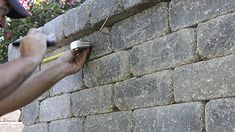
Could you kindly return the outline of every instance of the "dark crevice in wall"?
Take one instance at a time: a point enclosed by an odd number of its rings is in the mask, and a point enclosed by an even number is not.
[[[118,107],[114,105],[113,108],[113,112],[120,112],[121,111]]]
[[[170,69],[172,70],[171,80],[172,94],[172,100],[171,104],[175,104],[176,103],[175,100],[175,96],[174,92],[175,88],[174,83],[174,74],[175,68]]]
[[[113,112],[117,112],[121,111],[115,104],[115,100],[114,102],[115,96],[115,88],[114,83],[112,89],[112,94],[111,101],[113,105],[112,110]]]
[[[167,6],[168,8],[167,12],[168,10],[167,16],[168,14],[167,18],[168,17],[167,21],[168,19],[168,24],[169,30],[168,28],[169,31],[168,32],[169,34],[173,32],[172,31],[170,24],[170,3],[169,1]]]
[[[82,117],[84,118],[82,122],[82,132],[85,132],[85,122],[87,118],[87,115],[86,117]]]

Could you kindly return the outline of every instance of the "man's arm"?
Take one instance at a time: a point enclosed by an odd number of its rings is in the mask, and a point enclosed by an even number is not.
[[[75,56],[73,55],[71,51],[67,52],[57,60],[51,66],[44,70],[40,72],[33,75],[28,79],[17,89],[11,94],[7,97],[4,100],[0,101],[0,116],[9,112],[13,111],[22,107],[26,105],[31,102],[38,97],[43,93],[50,88],[57,82],[61,79],[68,75],[78,72],[83,66],[85,62],[89,52],[89,50],[86,50]]]
[[[46,36],[42,34],[40,30],[35,29],[31,29],[27,35],[23,38],[20,45],[20,49],[21,57],[11,62],[9,62],[0,66],[0,74],[1,78],[0,83],[0,101],[6,97],[19,87],[32,73],[35,69],[40,63],[41,62],[46,51]]]
[[[6,97],[12,92],[20,85],[23,84],[21,83],[27,79],[25,78],[28,78],[36,68],[38,65],[38,63],[29,57],[22,57],[10,62],[0,65],[0,73],[1,77],[0,82],[0,100],[4,99]]]

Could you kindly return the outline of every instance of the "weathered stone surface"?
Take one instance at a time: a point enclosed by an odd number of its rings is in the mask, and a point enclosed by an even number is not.
[[[5,115],[1,116],[0,118],[0,122],[18,122],[20,118],[21,111],[19,110],[15,110],[17,111],[14,111]]]
[[[43,122],[46,121],[52,121],[54,120],[68,118],[72,116],[71,109],[70,94],[64,94],[64,95],[53,97],[48,99],[41,102],[40,109],[39,121]]]
[[[126,51],[122,51],[120,52],[114,53],[96,60],[92,61],[88,63],[84,70],[84,82],[87,87],[93,87],[99,85],[110,83],[123,80],[127,78],[129,74],[129,69],[128,54]]]
[[[113,85],[106,85],[104,86],[98,87],[90,89],[83,90],[72,94],[71,101],[72,99],[72,109],[73,115],[78,116],[85,116],[93,114],[102,113],[112,112],[114,103],[113,102]]]
[[[89,29],[91,25],[90,18],[90,3],[89,1],[85,1],[82,5],[72,9],[65,13],[64,19],[65,17],[64,23],[64,27],[63,25],[64,31],[65,36],[69,36],[73,34],[78,33],[84,30]]]
[[[212,18],[235,10],[235,1],[233,0],[172,0],[170,4],[170,25],[173,31],[181,28],[191,26],[203,21],[207,20]]]
[[[158,38],[153,40],[134,47],[131,51],[130,56],[130,64],[131,72],[135,75],[142,75],[144,74],[171,68],[194,61],[196,58],[196,53],[195,49],[196,41],[196,34],[194,29],[184,29],[179,31],[163,37],[162,38]]]
[[[42,123],[38,124],[29,126],[25,126],[23,130],[23,132],[49,132],[48,129],[48,124],[46,123]]]
[[[235,13],[231,13],[233,14],[226,15],[206,22],[198,25],[198,33],[197,37],[198,41],[197,49],[200,55],[207,58],[211,58],[221,56],[227,55],[233,53],[235,53],[235,29],[230,27],[234,27],[235,25]]]
[[[204,132],[204,126],[203,122],[204,118],[204,106],[203,104],[198,102],[193,102],[195,103],[187,103],[174,105],[151,108],[142,109],[134,111],[133,115],[134,123],[134,132],[186,132]]]
[[[102,30],[104,32],[108,34],[106,34],[99,32],[94,32],[94,33],[83,38],[82,39],[83,41],[87,41],[91,42],[92,46],[93,46],[89,58],[92,59],[105,55],[112,52],[111,43],[111,39],[110,32],[108,28],[106,28]]]
[[[0,122],[0,131],[3,132],[22,132],[24,125],[20,122]]]
[[[80,90],[84,88],[84,85],[82,79],[82,73],[81,71],[77,73],[66,77],[55,84],[49,92],[50,92],[50,96],[54,96],[60,94],[71,92],[78,90]]]
[[[115,113],[107,114],[91,116],[87,117],[85,121],[85,132],[131,132],[133,124],[132,123],[132,113],[130,112],[117,112]]]
[[[235,130],[235,98],[231,98],[229,99],[223,99],[213,100],[206,104],[206,128],[207,132],[234,132]]]
[[[63,31],[64,21],[64,15],[65,14],[61,15],[52,20],[45,24],[42,28],[43,33],[45,33],[48,37],[50,39],[55,39],[57,41],[61,40],[65,36]]]
[[[96,24],[106,19],[108,16],[111,17],[115,15],[120,14],[123,10],[122,0],[104,0],[100,1],[92,0],[91,2],[90,0],[91,8],[91,21],[92,25]]]
[[[169,27],[168,26],[168,10],[167,3],[162,3],[158,5],[153,7],[133,16],[122,21],[114,25],[112,29],[112,36],[113,46],[114,50],[118,50],[125,49],[137,44],[141,43],[145,41],[162,35],[168,32]]]
[[[132,11],[133,9],[134,8],[138,8],[136,7],[140,8],[143,7],[147,7],[151,5],[159,3],[165,1],[169,1],[167,0],[123,0],[124,9],[127,10],[131,9]]]
[[[37,119],[38,121],[39,115],[39,102],[34,102],[24,107],[22,111],[22,115],[21,119],[24,125],[31,125],[35,123],[36,123]]]
[[[176,102],[181,102],[199,100],[208,100],[221,97],[235,96],[235,62],[235,55],[231,55],[226,57],[225,57],[197,63],[176,68],[173,78],[174,82],[174,93]]]
[[[157,73],[144,76],[140,78],[133,78],[124,82],[116,83],[114,91],[115,95],[114,101],[116,106],[120,109],[123,110],[127,110],[131,109],[147,107],[159,105],[164,105],[169,104],[173,102],[173,96],[172,71],[166,71],[158,73]]]
[[[83,130],[83,125],[84,119],[82,118],[83,119],[79,118],[70,118],[72,119],[60,120],[51,122],[49,126],[49,132],[82,132]]]

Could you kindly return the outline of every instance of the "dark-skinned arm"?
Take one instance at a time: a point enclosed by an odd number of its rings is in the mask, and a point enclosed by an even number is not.
[[[0,77],[1,75],[0,84],[0,100],[4,99],[5,98],[20,86],[32,73],[40,63],[41,62],[46,51],[46,36],[42,34],[39,30],[33,29],[31,29],[27,35],[27,36],[23,38],[20,45],[20,49],[21,57],[5,64],[0,65]]]
[[[18,109],[28,104],[37,98],[43,93],[50,88],[57,82],[66,76],[72,74],[77,73],[83,66],[85,62],[89,52],[89,50],[86,50],[75,56],[71,51],[67,52],[63,55],[50,66],[48,68],[41,71],[35,74],[34,74],[28,79],[17,89],[11,94],[3,100],[0,101],[0,116],[7,113]]]
[[[0,100],[4,99],[6,97],[16,89],[20,85],[29,77],[36,68],[38,65],[39,64],[32,59],[30,58],[19,58],[15,60],[7,63],[5,64],[0,65],[0,73],[1,77],[0,82]]]

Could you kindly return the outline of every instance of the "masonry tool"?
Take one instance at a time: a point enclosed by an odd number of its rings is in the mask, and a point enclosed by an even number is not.
[[[53,45],[55,45],[55,41],[51,40],[47,40],[47,47],[49,47]],[[20,44],[21,39],[19,39],[17,40],[12,43],[14,47],[15,46],[19,46]]]
[[[83,42],[79,40],[77,40],[73,42],[70,44],[70,50],[72,50],[74,52],[80,52],[85,49],[92,47],[91,46],[90,42],[87,42],[83,41]],[[60,53],[47,58],[43,59],[42,63],[45,63],[53,60],[58,58],[59,57],[65,53],[63,52]]]
[[[55,41],[56,39],[54,34],[50,34],[52,35],[48,35],[47,38],[47,47],[49,47],[55,45]],[[18,39],[11,44],[14,46],[19,46],[20,44],[20,42],[22,38],[20,38]]]

